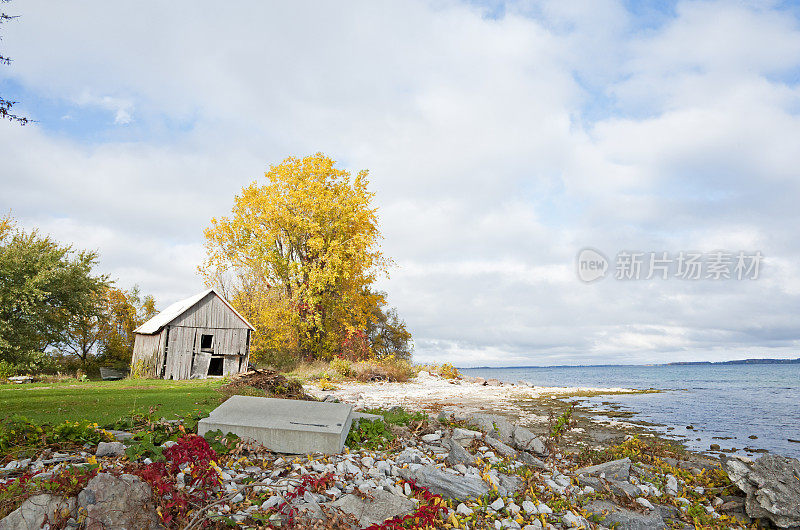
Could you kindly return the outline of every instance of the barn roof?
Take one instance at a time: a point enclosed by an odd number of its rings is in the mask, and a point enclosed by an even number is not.
[[[252,330],[256,330],[239,312],[234,309],[226,299],[213,288],[211,288],[202,292],[180,301],[174,303],[134,330],[135,333],[144,334],[153,334],[157,333],[164,327],[198,303],[209,294],[214,293],[221,300]]]

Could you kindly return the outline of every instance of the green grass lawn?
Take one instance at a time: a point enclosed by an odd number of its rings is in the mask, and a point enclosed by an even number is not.
[[[195,413],[205,415],[220,403],[221,394],[215,390],[225,382],[217,379],[179,381],[159,380],[126,380],[117,381],[71,382],[33,384],[0,384],[0,421],[18,413],[34,422],[56,424],[65,421],[89,420],[103,426],[109,425],[135,411],[139,413],[147,412],[150,407],[157,407],[153,417],[171,419]]]

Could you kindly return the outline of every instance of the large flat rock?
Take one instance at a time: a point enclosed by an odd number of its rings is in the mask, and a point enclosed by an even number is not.
[[[203,435],[209,431],[220,430],[224,433],[233,433],[243,439],[252,440],[276,452],[292,454],[322,453],[327,454],[339,453],[342,449],[353,420],[351,406],[340,403],[316,402],[244,396],[233,396],[210,413],[209,417],[198,421],[198,434]]]

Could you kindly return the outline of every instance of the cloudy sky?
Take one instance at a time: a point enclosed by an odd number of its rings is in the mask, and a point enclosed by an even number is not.
[[[0,94],[37,123],[26,127],[0,122],[0,211],[11,211],[27,229],[36,227],[78,247],[100,250],[102,267],[125,288],[137,284],[163,306],[203,288],[195,269],[203,258],[202,231],[211,217],[228,213],[236,192],[287,156],[324,152],[350,170],[369,169],[380,212],[386,252],[398,265],[381,285],[414,333],[418,361],[450,361],[462,366],[635,363],[800,356],[800,7],[791,2],[618,2],[605,0],[521,2],[390,1],[336,2],[64,2],[16,0],[1,7],[21,17],[3,25],[0,52],[15,61],[0,68]],[[619,252],[715,252],[762,252],[758,279],[727,280],[667,278],[639,279],[615,279]],[[585,246],[599,250],[609,259],[608,277],[586,284],[576,275],[576,255]]]

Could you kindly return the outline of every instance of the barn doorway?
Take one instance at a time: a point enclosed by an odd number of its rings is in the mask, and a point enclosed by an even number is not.
[[[223,376],[223,356],[212,356],[210,360],[208,371],[207,375],[212,376]]]

